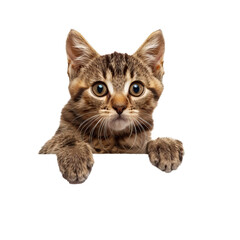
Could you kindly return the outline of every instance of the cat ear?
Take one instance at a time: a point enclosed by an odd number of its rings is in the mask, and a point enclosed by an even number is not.
[[[77,76],[78,72],[79,72],[80,68],[86,66],[91,60],[99,55],[90,45],[84,38],[81,34],[74,30],[71,30],[68,35],[66,42],[66,48],[68,60],[68,74],[70,78],[71,79]]]
[[[156,30],[158,31],[153,32],[133,55],[134,56],[139,58],[152,69],[154,76],[161,80],[162,77],[164,73],[163,64],[163,59],[165,48],[165,44],[163,35],[161,30]]]

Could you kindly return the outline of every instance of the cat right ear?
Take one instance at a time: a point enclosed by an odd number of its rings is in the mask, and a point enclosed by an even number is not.
[[[71,30],[68,35],[66,42],[66,48],[68,60],[68,73],[70,80],[71,80],[77,76],[79,72],[80,68],[86,66],[90,61],[96,57],[100,56],[99,55],[90,45],[84,38],[81,34],[74,30]]]
[[[155,77],[156,77],[160,80],[161,80],[164,73],[163,64],[163,59],[165,48],[165,44],[163,35],[161,30],[156,30],[158,31],[153,32],[140,47],[133,55],[134,56],[141,59],[142,61],[150,67]]]

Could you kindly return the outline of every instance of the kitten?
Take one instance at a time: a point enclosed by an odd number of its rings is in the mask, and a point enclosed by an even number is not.
[[[147,153],[152,164],[166,172],[177,169],[181,162],[184,152],[182,144],[180,141],[169,138],[159,138],[155,140],[151,140],[151,131],[153,127],[152,113],[163,90],[162,78],[164,73],[163,66],[163,58],[165,47],[163,35],[161,30],[153,32],[136,52],[132,55],[116,53],[100,56],[77,31],[71,30],[67,38],[66,47],[68,62],[69,90],[72,97],[62,110],[60,125],[54,136],[42,148],[39,153],[44,154],[52,153],[57,155],[58,162],[61,173],[70,183],[81,183],[86,180],[93,166],[93,153]]]

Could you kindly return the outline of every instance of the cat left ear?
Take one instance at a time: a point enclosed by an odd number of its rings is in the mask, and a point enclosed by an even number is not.
[[[84,38],[81,34],[74,30],[71,30],[68,35],[66,43],[66,48],[68,60],[68,74],[70,79],[72,79],[78,75],[80,68],[86,66],[90,61],[96,57],[100,56],[99,55],[90,45]]]
[[[156,30],[158,31],[153,32],[140,47],[133,55],[134,56],[141,59],[142,61],[150,67],[155,77],[156,77],[160,80],[161,80],[164,73],[163,64],[163,60],[165,48],[165,43],[163,35],[161,30]]]

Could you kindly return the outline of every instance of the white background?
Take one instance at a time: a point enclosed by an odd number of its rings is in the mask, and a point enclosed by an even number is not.
[[[92,239],[192,239],[240,239],[240,169],[239,90],[240,28],[239,1],[123,1],[80,1],[1,1],[0,6],[0,65],[0,105],[1,122],[0,129],[1,150],[0,171],[1,196],[0,201],[0,239],[6,240],[11,239]],[[70,185],[60,174],[55,155],[38,155],[39,148],[55,133],[59,123],[61,109],[69,98],[65,41],[70,28],[78,30],[101,55],[115,51],[133,53],[148,36],[152,32],[161,28],[164,34],[166,43],[164,84],[165,88],[154,115],[155,123],[153,137],[171,137],[180,139],[184,145],[186,153],[182,164],[177,171],[167,174],[152,166],[149,161],[147,155],[94,155],[95,165],[87,181],[80,185]]]

